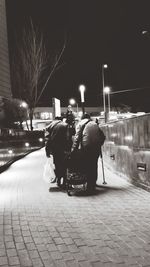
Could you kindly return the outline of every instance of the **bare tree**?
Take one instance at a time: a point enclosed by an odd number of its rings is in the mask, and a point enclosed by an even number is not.
[[[26,107],[22,106],[22,101],[18,99],[12,98],[14,99],[9,99],[3,98],[4,108],[5,115],[5,119],[3,123],[3,127],[4,125],[7,128],[11,127],[13,128],[17,126],[18,127],[22,129],[22,123],[27,120],[27,105]],[[15,123],[19,123],[20,124],[15,124]]]
[[[62,48],[59,52],[55,53],[50,57],[46,49],[42,33],[37,30],[34,26],[31,19],[28,28],[24,28],[22,42],[18,44],[17,52],[14,57],[11,67],[12,71],[12,83],[15,90],[18,89],[20,98],[26,101],[28,105],[29,109],[29,115],[31,131],[33,128],[32,123],[34,110],[44,91],[51,77],[56,69],[60,67],[59,64],[63,54],[65,47],[65,41]]]

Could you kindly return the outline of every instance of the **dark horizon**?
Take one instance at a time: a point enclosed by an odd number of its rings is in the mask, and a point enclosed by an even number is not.
[[[102,87],[102,64],[108,63],[108,68],[105,73],[105,84],[111,87],[112,92],[138,88],[144,88],[140,90],[115,94],[111,94],[111,106],[123,104],[131,106],[133,110],[142,111],[150,111],[149,99],[150,97],[150,48],[150,33],[143,35],[141,34],[143,30],[150,30],[150,19],[149,14],[148,1],[144,0],[136,1],[122,1],[116,0],[112,2],[108,1],[71,1],[45,0],[44,2],[40,0],[21,1],[17,0],[6,1],[7,9],[8,31],[10,58],[15,50],[17,39],[19,40],[23,29],[28,18],[31,17],[35,25],[37,25],[44,34],[47,46],[50,50],[54,48],[59,50],[63,43],[65,34],[67,37],[67,43],[63,58],[64,66],[57,71],[50,81],[39,103],[50,105],[52,97],[56,97],[60,99],[63,106],[67,106],[69,98],[75,97],[80,103],[80,94],[78,88],[79,84],[86,84],[85,101],[87,106],[103,106]],[[15,96],[15,90],[13,92]]]

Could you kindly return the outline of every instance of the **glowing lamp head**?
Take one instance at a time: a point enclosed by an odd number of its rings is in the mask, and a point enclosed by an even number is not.
[[[81,101],[83,104],[84,100],[84,95],[85,89],[85,85],[80,85],[79,88],[81,95]]]
[[[25,147],[29,147],[29,143],[27,141],[25,144]]]
[[[69,102],[71,105],[75,105],[76,102],[75,99],[74,100],[73,98],[69,100]]]
[[[108,65],[106,64],[103,65],[104,68],[108,68]]]
[[[79,88],[80,92],[83,92],[83,94],[85,90],[85,86],[84,85],[80,85]]]
[[[108,86],[104,88],[104,93],[109,94],[110,92],[110,88]]]
[[[27,108],[27,106],[28,106],[26,102],[22,102],[20,106],[20,107]]]

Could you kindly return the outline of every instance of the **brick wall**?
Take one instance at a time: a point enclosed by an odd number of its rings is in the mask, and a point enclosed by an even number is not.
[[[10,74],[9,58],[8,53],[8,44],[7,31],[6,12],[5,0],[0,0],[0,96],[3,97],[10,98],[12,94],[11,95]]]

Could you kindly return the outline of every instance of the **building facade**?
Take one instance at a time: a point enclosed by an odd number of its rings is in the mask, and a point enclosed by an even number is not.
[[[11,98],[12,96],[11,90],[10,73],[9,55],[8,48],[8,42],[7,29],[6,10],[5,0],[0,0],[0,98],[4,97],[5,98]]]
[[[37,119],[41,119],[46,120],[53,119],[54,115],[53,114],[54,110],[53,112],[53,107],[36,107],[34,111],[34,118]],[[91,116],[100,116],[100,112],[104,109],[101,107],[85,107],[85,112],[90,113]],[[77,115],[77,112],[79,116],[82,115],[82,108],[80,107],[76,108],[78,107],[72,107],[73,112]],[[67,107],[61,107],[61,115],[64,116],[65,116],[67,109]]]

